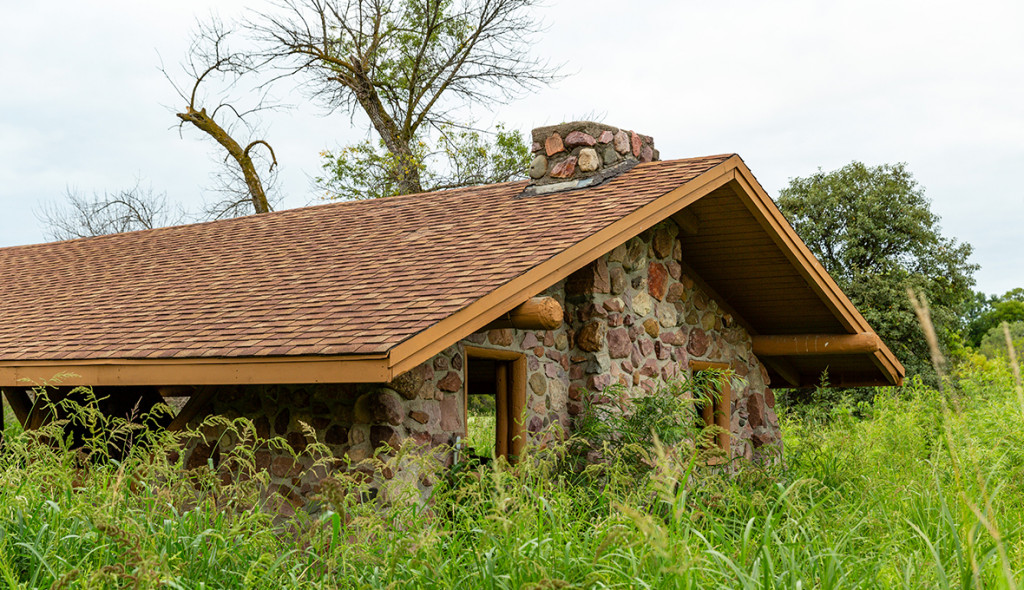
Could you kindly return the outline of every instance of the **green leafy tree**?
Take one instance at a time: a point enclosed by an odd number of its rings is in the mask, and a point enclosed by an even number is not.
[[[979,346],[979,351],[986,357],[991,359],[1004,358],[1008,356],[1008,351],[1003,322],[990,328],[983,337]],[[1024,319],[1005,323],[1010,332],[1011,341],[1016,355],[1018,359],[1024,359]]]
[[[554,70],[528,54],[529,39],[539,29],[533,10],[538,0],[281,0],[273,11],[262,12],[248,26],[265,45],[263,59],[302,79],[310,95],[330,109],[368,119],[377,138],[324,155],[325,174],[321,181],[341,196],[407,194],[435,188],[501,180],[510,170],[525,170],[518,157],[526,147],[507,143],[518,136],[499,131],[494,143],[484,142],[476,131],[452,131],[472,128],[471,121],[460,120],[457,114],[469,105],[493,105],[552,81]],[[428,167],[439,160],[443,163],[437,169]],[[492,163],[481,165],[489,156]]]
[[[412,145],[413,162],[420,170],[421,187],[425,192],[459,187],[510,181],[523,177],[530,160],[529,151],[520,133],[506,130],[499,124],[494,139],[489,141],[476,130],[453,130],[448,126],[440,137],[438,150],[430,152],[426,142],[418,141]],[[315,180],[328,198],[354,199],[378,198],[401,194],[399,167],[403,165],[403,160],[388,151],[382,140],[375,143],[368,140],[333,151],[321,152],[323,174]]]
[[[1014,288],[1000,297],[994,295],[987,297],[981,292],[975,293],[974,300],[965,315],[967,342],[976,347],[981,346],[983,340],[989,332],[998,327],[1005,322],[1011,324],[1024,321],[1024,288]]]
[[[908,288],[924,294],[929,303],[940,342],[947,352],[957,348],[963,310],[973,299],[973,274],[979,266],[968,262],[973,247],[942,236],[938,217],[930,209],[930,202],[903,163],[870,167],[856,161],[840,169],[829,173],[820,171],[806,178],[794,178],[780,194],[778,205],[807,245],[907,369],[909,375],[918,374],[929,380],[935,379],[926,342],[907,297]]]

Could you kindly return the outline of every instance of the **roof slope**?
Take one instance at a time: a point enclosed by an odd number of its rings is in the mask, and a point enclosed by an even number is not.
[[[596,188],[517,199],[526,183],[511,183],[361,202],[337,203],[236,219],[38,245],[0,249],[0,274],[5,280],[0,315],[0,361],[296,356],[383,353],[548,259],[729,159],[721,156],[644,164]]]
[[[793,385],[814,384],[823,370],[846,385],[900,383],[905,370],[811,254],[737,155],[720,156],[641,164],[597,187],[524,197],[522,182],[358,202],[338,203],[228,220],[48,244],[0,249],[0,274],[5,278],[0,310],[0,387],[44,380],[64,370],[78,375],[62,383],[99,385],[356,382],[385,382],[417,365],[656,223],[679,214],[697,225],[681,235],[686,271],[756,336],[868,335],[873,348],[795,355],[765,348],[770,375]]]

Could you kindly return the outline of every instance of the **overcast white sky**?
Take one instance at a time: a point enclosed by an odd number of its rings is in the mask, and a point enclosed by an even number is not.
[[[482,126],[501,121],[528,134],[532,127],[585,117],[652,135],[664,159],[738,152],[773,197],[793,177],[838,168],[856,159],[871,165],[906,161],[942,219],[943,234],[974,245],[979,289],[993,294],[1024,285],[1024,250],[1021,246],[1024,194],[1016,177],[1024,163],[1024,5],[1020,0],[978,0],[973,3],[907,0],[724,2],[591,0],[585,3],[553,0],[535,11],[549,26],[532,51],[566,65],[566,80],[512,104],[474,111]],[[193,20],[215,8],[225,18],[242,13],[244,2],[185,0],[166,2],[52,0],[48,2],[5,2],[0,28],[0,247],[44,241],[33,208],[73,187],[87,193],[133,186],[136,178],[192,209],[198,208],[220,155],[190,129],[179,138],[172,109],[183,106],[158,69],[161,59],[172,67],[184,56]],[[268,116],[266,135],[278,151],[284,207],[304,206],[316,198],[308,178],[318,172],[320,150],[363,138],[365,133],[340,114],[322,117],[316,108]],[[282,97],[302,104],[300,95]]]

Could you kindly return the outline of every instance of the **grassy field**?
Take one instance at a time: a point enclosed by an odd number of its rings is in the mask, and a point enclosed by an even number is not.
[[[434,473],[434,496],[424,505],[396,484],[373,505],[356,503],[359,481],[340,479],[326,486],[321,503],[287,521],[259,509],[263,480],[258,476],[226,485],[207,469],[183,477],[172,453],[139,453],[118,464],[58,451],[10,428],[0,468],[0,588],[86,587],[179,588],[295,587],[392,588],[1019,588],[1024,576],[1024,401],[1006,363],[977,360],[961,370],[942,393],[919,384],[882,394],[860,419],[850,407],[838,407],[814,419],[783,413],[786,453],[785,466],[737,465],[738,473],[730,477],[700,466],[686,446],[646,448],[620,461],[579,471],[566,447],[537,449],[516,469],[502,465]],[[246,471],[245,451],[232,458],[239,470]],[[178,442],[168,436],[158,443],[170,448]],[[405,455],[391,462],[415,460]]]

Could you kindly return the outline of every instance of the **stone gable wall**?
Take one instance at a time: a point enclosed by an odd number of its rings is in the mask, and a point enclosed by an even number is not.
[[[562,303],[566,320],[559,329],[548,331],[501,329],[473,334],[387,384],[226,387],[215,396],[212,413],[253,418],[260,436],[282,436],[296,452],[306,448],[305,428],[309,427],[343,465],[353,465],[373,455],[374,450],[384,443],[396,447],[408,439],[427,447],[452,444],[464,433],[464,389],[467,345],[524,352],[527,358],[526,429],[532,438],[555,424],[571,429],[572,417],[581,413],[585,395],[600,404],[604,387],[614,384],[650,390],[688,370],[690,360],[728,363],[732,370],[732,453],[749,459],[775,460],[782,442],[766,370],[752,353],[750,335],[684,272],[677,224],[667,221],[629,241],[544,292]],[[316,474],[300,476],[311,460],[294,461],[287,452],[263,450],[256,455],[258,465],[269,469],[274,482],[285,496],[298,498],[315,490]],[[206,462],[200,448],[189,463]],[[432,482],[419,480],[415,484],[425,491]]]

